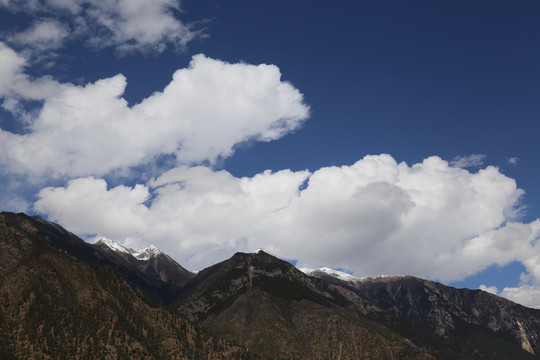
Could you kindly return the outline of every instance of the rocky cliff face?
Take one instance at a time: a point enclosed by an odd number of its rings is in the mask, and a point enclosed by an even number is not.
[[[540,332],[540,311],[527,308],[500,297],[479,290],[457,289],[432,282],[412,277],[392,277],[366,281],[359,284],[358,288],[361,295],[401,319],[418,327],[432,332],[445,341],[468,334],[472,335],[482,333],[486,335],[500,338],[499,342],[503,341],[515,344],[532,355],[540,352],[539,336]],[[471,357],[475,352],[475,345],[464,347],[472,352]],[[509,353],[508,358],[512,358]]]
[[[321,285],[328,291],[341,298],[371,318],[387,325],[425,349],[438,358],[449,359],[498,359],[537,358],[540,350],[539,338],[540,330],[540,311],[524,307],[503,298],[478,290],[459,289],[409,276],[403,277],[382,277],[351,282],[346,282],[319,274],[327,279]],[[366,305],[366,301],[374,306]]]

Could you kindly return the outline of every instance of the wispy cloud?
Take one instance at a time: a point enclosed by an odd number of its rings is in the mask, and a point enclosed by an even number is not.
[[[472,155],[460,156],[456,156],[450,163],[452,166],[462,168],[476,167],[480,167],[484,164],[484,160],[486,156],[487,155],[479,154],[470,154]]]
[[[515,166],[517,166],[518,161],[519,163],[519,158],[517,157],[509,157],[507,160],[508,164]]]
[[[65,40],[69,35],[69,30],[63,25],[53,20],[46,20],[44,21],[36,21],[28,28],[22,32],[20,32],[8,37],[7,41],[15,44],[19,46],[30,46],[36,50],[41,51],[48,51],[60,48]]]
[[[19,33],[14,34],[3,39],[15,45],[25,45],[28,50],[41,53],[58,48],[66,41],[75,39],[85,41],[94,48],[112,47],[121,53],[132,52],[162,52],[167,46],[171,45],[178,49],[183,49],[189,42],[198,37],[205,36],[201,29],[194,29],[180,20],[180,2],[175,0],[115,0],[111,1],[99,0],[80,0],[76,1],[54,0],[39,1],[35,0],[25,1],[6,1],[0,2],[0,6],[6,7],[12,11],[27,14],[41,19]]]

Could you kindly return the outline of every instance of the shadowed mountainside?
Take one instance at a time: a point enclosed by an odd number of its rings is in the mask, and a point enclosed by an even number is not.
[[[458,289],[437,283],[408,276],[396,276],[372,278],[349,282],[319,272],[312,274],[322,280],[318,284],[335,297],[355,308],[372,319],[393,329],[440,359],[537,359],[540,351],[540,311],[528,308],[492,294],[480,290]]]

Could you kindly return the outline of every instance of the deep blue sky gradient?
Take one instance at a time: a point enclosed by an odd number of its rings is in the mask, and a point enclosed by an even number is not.
[[[366,154],[389,153],[398,160],[412,164],[434,154],[448,160],[461,155],[486,154],[486,164],[498,166],[504,174],[516,179],[519,187],[526,191],[527,219],[538,218],[540,171],[538,164],[538,120],[540,116],[540,4],[534,2],[470,1],[439,2],[421,1],[336,2],[331,4],[316,1],[272,2],[230,1],[219,6],[217,1],[184,2],[187,15],[211,18],[206,25],[210,37],[191,45],[190,52],[199,52],[231,62],[270,63],[280,66],[284,79],[291,82],[304,93],[306,102],[312,107],[312,116],[301,130],[276,142],[241,147],[235,156],[225,162],[224,167],[238,175],[249,175],[268,168],[314,169],[329,165],[351,164]],[[517,167],[506,163],[509,157],[519,157]]]

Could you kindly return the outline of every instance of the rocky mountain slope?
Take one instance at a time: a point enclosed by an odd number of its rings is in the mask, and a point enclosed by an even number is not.
[[[257,357],[253,354],[248,354],[243,348],[226,341],[209,336],[181,316],[150,305],[140,297],[122,276],[103,265],[82,261],[49,245],[64,241],[71,244],[77,244],[77,238],[50,223],[45,232],[41,220],[18,215],[17,221],[13,221],[13,214],[4,214],[0,215],[0,359],[104,359],[111,355],[115,359],[201,359],[251,359]],[[50,237],[61,233],[65,235],[64,239]]]
[[[508,300],[480,290],[459,289],[409,276],[392,276],[354,280],[344,280],[324,272],[313,272],[312,275],[322,280],[319,285],[334,296],[365,314],[370,318],[388,326],[438,358],[443,359],[525,359],[539,358],[540,348],[540,311],[516,304]]]
[[[47,221],[38,216],[28,216],[24,214],[5,213],[0,213],[6,223],[23,229],[32,227],[35,237],[52,248],[70,256],[75,259],[91,264],[99,264],[104,265],[119,273],[132,284],[138,293],[153,303],[160,305],[170,302],[177,295],[184,284],[192,278],[194,274],[185,269],[168,256],[160,252],[139,259],[126,252],[113,250],[102,241],[92,244],[87,243],[58,225]]]
[[[240,343],[269,359],[275,358],[282,359],[432,359],[406,339],[386,327],[369,320],[351,308],[340,306],[330,294],[323,290],[309,277],[288,263],[259,250],[256,254],[237,253],[230,259],[201,271],[187,286],[174,304],[176,308],[190,319],[200,324],[210,332]]]
[[[166,304],[173,300],[179,293],[181,289],[195,274],[185,269],[170,257],[153,246],[136,251],[119,245],[107,239],[101,239],[89,245],[93,247],[95,251],[94,253],[99,260],[131,280],[132,283],[136,284],[138,290],[147,298],[158,304]]]

